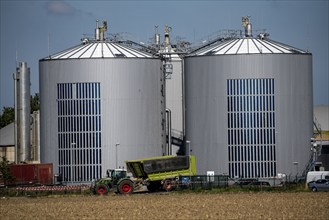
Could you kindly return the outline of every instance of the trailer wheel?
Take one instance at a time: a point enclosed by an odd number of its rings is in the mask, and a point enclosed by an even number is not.
[[[118,192],[119,190],[120,194],[129,194],[133,193],[133,182],[129,180],[123,180],[123,181],[119,183],[118,188]]]
[[[99,184],[96,189],[96,190],[99,195],[103,195],[107,194],[109,190],[107,185],[103,184]]]
[[[165,180],[163,184],[163,189],[167,191],[169,191],[173,190],[174,186],[173,181],[169,179],[167,180]]]

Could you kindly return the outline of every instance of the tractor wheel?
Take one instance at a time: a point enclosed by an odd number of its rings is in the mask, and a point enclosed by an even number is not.
[[[96,191],[99,195],[103,195],[107,194],[109,190],[107,185],[103,184],[101,184],[96,187]]]
[[[173,190],[174,186],[173,181],[169,179],[167,180],[165,180],[163,184],[163,189],[167,191],[169,191]]]
[[[122,194],[129,194],[133,193],[134,189],[133,186],[133,182],[129,180],[123,180],[123,181],[119,183],[118,188],[119,193]]]

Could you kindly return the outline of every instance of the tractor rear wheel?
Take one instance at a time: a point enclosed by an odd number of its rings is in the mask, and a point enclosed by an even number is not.
[[[103,184],[99,184],[96,188],[96,192],[100,195],[104,195],[108,193],[109,190],[107,185]]]
[[[129,194],[133,193],[134,189],[133,186],[133,182],[127,179],[128,180],[124,180],[120,182],[118,186],[118,190],[120,194]]]

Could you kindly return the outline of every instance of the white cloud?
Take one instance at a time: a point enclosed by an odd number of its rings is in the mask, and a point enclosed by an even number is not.
[[[58,15],[74,15],[77,11],[78,10],[73,7],[69,3],[59,0],[60,1],[54,0],[56,1],[48,1],[46,4],[46,8],[48,13]]]

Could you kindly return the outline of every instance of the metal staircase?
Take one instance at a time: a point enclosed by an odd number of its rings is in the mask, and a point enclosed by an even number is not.
[[[322,155],[321,154],[321,143],[318,147],[315,143],[315,139],[316,137],[320,137],[320,140],[322,140],[322,133],[321,126],[317,120],[317,119],[315,116],[313,120],[314,130],[313,137],[311,140],[311,151],[309,160],[305,169],[302,174],[302,177],[306,177],[307,173],[312,170],[314,170],[318,156]]]
[[[179,147],[179,152],[182,151],[182,150],[184,146],[184,139],[183,132],[173,129],[171,131],[171,144]],[[167,134],[166,137],[166,142],[168,145],[169,138]],[[178,152],[178,155],[182,155],[184,154],[179,154]]]

